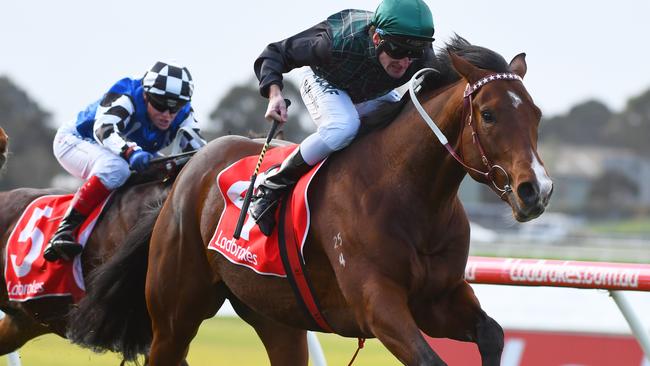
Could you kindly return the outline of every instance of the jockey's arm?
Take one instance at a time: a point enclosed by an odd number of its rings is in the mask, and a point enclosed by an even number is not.
[[[192,110],[187,117],[181,124],[178,131],[175,139],[173,143],[172,150],[178,150],[178,152],[185,152],[199,149],[206,144],[205,139],[201,136],[199,124],[195,118],[193,110]]]
[[[93,127],[94,137],[99,144],[107,148],[114,153],[127,159],[131,152],[142,149],[136,143],[124,140],[121,135],[127,131],[123,131],[127,125],[135,109],[134,105],[128,96],[124,95],[114,96],[116,95],[107,94],[98,107]]]
[[[255,61],[254,66],[254,71],[259,81],[260,95],[269,98],[269,89],[271,85],[277,85],[281,91],[283,87],[282,79],[283,80],[282,74],[303,66],[317,66],[327,62],[330,58],[331,52],[331,30],[326,20],[310,28],[291,37],[281,41],[269,44]]]

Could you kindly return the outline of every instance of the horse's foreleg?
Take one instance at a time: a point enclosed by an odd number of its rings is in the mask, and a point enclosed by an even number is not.
[[[21,313],[14,314],[7,314],[0,322],[0,356],[15,351],[21,347],[28,341],[36,337],[50,332],[48,329],[32,319]]]
[[[411,314],[404,289],[397,285],[387,278],[372,278],[364,276],[364,283],[358,285],[358,289],[363,289],[362,298],[353,300],[354,302],[361,301],[359,306],[355,306],[356,316],[364,319],[365,327],[387,347],[390,352],[406,365],[416,366],[447,365],[432,349],[420,332]]]
[[[483,311],[469,284],[463,282],[444,299],[436,299],[435,304],[423,307],[416,311],[416,319],[420,328],[427,334],[433,337],[445,337],[462,341],[476,342],[481,356],[483,366],[499,366],[504,343],[504,334],[500,325]]]
[[[271,366],[307,366],[309,357],[307,343],[306,331],[301,329],[292,328],[260,315],[254,312],[249,308],[235,299],[231,299],[231,302],[238,315],[245,321],[254,328],[265,347]]]
[[[192,214],[181,215],[182,209],[175,206],[175,202],[169,204],[169,199],[157,221],[151,240],[145,293],[152,322],[153,337],[151,346],[149,362],[151,366],[179,366],[186,355],[191,341],[195,336],[202,321],[215,313],[216,302],[211,282],[212,278],[196,222],[192,222]]]

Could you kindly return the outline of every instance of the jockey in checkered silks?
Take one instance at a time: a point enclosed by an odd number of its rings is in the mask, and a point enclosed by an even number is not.
[[[50,262],[59,259],[70,260],[81,252],[83,247],[75,240],[75,232],[85,219],[111,192],[125,183],[133,170],[143,171],[157,152],[169,145],[175,140],[180,142],[181,151],[195,150],[206,144],[199,132],[199,126],[194,117],[191,102],[194,86],[192,78],[187,68],[170,63],[158,62],[139,79],[126,78],[119,80],[97,101],[88,106],[78,114],[77,119],[63,124],[57,131],[53,145],[54,155],[65,170],[74,176],[86,181],[76,192],[69,209],[56,232],[45,249],[44,258]]]
[[[370,113],[382,103],[398,101],[399,95],[394,89],[404,84],[421,68],[434,66],[435,57],[432,46],[434,30],[433,20],[429,7],[421,0],[383,0],[374,13],[361,10],[345,10],[331,16],[324,21],[304,31],[282,41],[269,44],[255,62],[254,66],[262,96],[269,98],[266,118],[283,122],[287,121],[287,110],[282,93],[282,74],[300,66],[309,66],[300,88],[303,100],[317,127],[317,132],[307,137],[300,145],[282,164],[278,172],[268,174],[259,187],[250,212],[263,233],[269,236],[275,225],[274,212],[278,199],[304,174],[313,166],[335,151],[342,149],[352,142],[359,129],[361,117]]]

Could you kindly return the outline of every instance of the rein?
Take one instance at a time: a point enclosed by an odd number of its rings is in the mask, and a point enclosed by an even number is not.
[[[463,99],[463,117],[461,120],[465,120],[464,116],[467,115],[467,125],[471,128],[472,134],[472,141],[477,147],[481,156],[481,160],[487,169],[486,171],[479,170],[466,164],[456,151],[452,148],[444,134],[426,112],[417,98],[416,91],[424,80],[424,76],[419,80],[418,78],[429,72],[437,72],[437,70],[430,68],[424,68],[415,73],[412,77],[409,84],[409,94],[419,114],[431,129],[441,143],[455,160],[465,168],[483,176],[486,180],[490,181],[496,190],[501,192],[500,197],[502,197],[513,190],[510,184],[510,177],[503,167],[492,163],[487,156],[478,136],[473,119],[472,96],[483,86],[491,81],[502,80],[517,80],[522,81],[521,77],[512,73],[497,73],[489,75],[479,80],[473,84],[468,83],[465,89]],[[498,172],[501,172],[505,178],[505,183],[503,187],[499,187],[495,179]]]

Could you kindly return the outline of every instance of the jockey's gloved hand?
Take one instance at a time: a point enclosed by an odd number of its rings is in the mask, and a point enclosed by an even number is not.
[[[132,153],[128,160],[130,168],[140,172],[147,168],[148,165],[153,156],[151,153],[141,150],[139,150]]]

